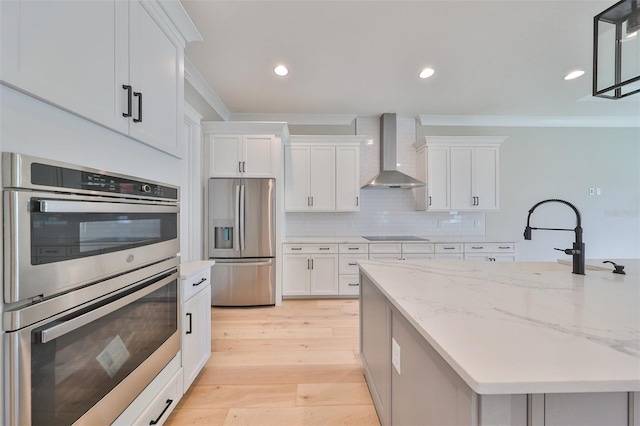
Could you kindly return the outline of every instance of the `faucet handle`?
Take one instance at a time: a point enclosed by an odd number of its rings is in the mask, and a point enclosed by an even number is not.
[[[554,248],[554,250],[562,251],[563,252],[568,255],[573,255],[582,253],[581,252],[581,251],[577,249],[570,249],[572,248],[566,249]]]

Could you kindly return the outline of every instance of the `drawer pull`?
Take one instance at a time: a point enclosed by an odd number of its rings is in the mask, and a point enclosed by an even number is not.
[[[300,247],[294,247],[290,249],[293,251],[299,251],[303,249]]]
[[[348,286],[359,286],[359,283],[348,283]]]
[[[482,249],[485,247],[481,246],[472,246],[472,249]]]
[[[186,315],[189,319],[189,327],[185,334],[192,334],[192,313],[186,313]]]
[[[191,285],[195,286],[198,286],[207,281],[207,279],[206,278],[202,278],[198,283],[194,283]]]
[[[320,247],[319,250],[330,250],[330,248],[328,247]]]
[[[359,250],[359,247],[349,247],[348,250]]]
[[[173,402],[173,400],[172,399],[168,399],[167,398],[166,403],[167,404],[156,420],[151,420],[149,424],[150,425],[154,425],[158,424],[160,420],[165,413],[171,405]]]
[[[348,263],[349,266],[357,266],[357,263]]]
[[[445,250],[451,250],[455,249],[455,247],[444,247]]]
[[[499,249],[511,249],[511,247],[509,246],[499,246]]]

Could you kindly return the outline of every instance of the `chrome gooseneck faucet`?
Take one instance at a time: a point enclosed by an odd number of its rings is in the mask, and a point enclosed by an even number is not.
[[[555,250],[563,251],[566,254],[573,256],[573,273],[583,275],[585,274],[585,246],[582,240],[582,234],[583,230],[581,226],[581,217],[579,211],[574,205],[567,201],[559,199],[548,199],[537,203],[529,210],[529,214],[527,220],[527,224],[524,233],[525,240],[531,240],[532,230],[575,231],[575,241],[572,249],[563,249],[555,248]],[[555,202],[564,204],[572,208],[576,215],[577,222],[575,229],[551,228],[546,228],[530,227],[530,219],[532,214],[537,207],[548,202]]]

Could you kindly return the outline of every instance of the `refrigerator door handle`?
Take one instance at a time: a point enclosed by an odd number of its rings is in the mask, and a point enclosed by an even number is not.
[[[245,238],[245,185],[240,185],[240,250],[244,252],[246,243]]]
[[[240,222],[239,207],[240,191],[240,187],[238,184],[235,188],[235,200],[234,207],[235,205],[234,220],[234,240],[233,244],[234,250],[240,250]]]

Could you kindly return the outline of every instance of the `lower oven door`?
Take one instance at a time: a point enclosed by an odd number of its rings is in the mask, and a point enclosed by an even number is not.
[[[179,351],[178,312],[178,272],[173,270],[75,312],[62,314],[17,331],[6,333],[5,342],[9,350],[7,356],[7,373],[9,388],[9,424],[58,425],[82,424],[99,425],[110,424],[137,396]]]
[[[5,302],[10,303],[35,298],[45,298],[78,288],[100,279],[105,278],[175,256],[179,251],[179,206],[175,203],[168,203],[66,194],[11,190],[4,193],[5,251]]]

